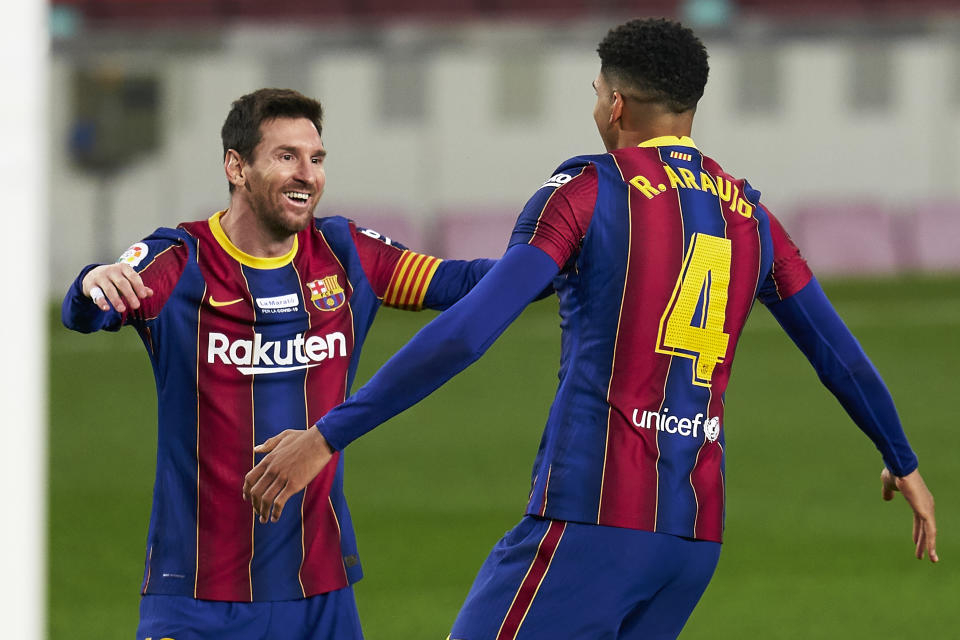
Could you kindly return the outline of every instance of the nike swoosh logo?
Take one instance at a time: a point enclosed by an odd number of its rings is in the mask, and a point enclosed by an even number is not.
[[[214,307],[222,307],[232,305],[236,303],[241,302],[244,298],[240,298],[228,301],[217,301],[211,296],[209,299],[210,305]]]

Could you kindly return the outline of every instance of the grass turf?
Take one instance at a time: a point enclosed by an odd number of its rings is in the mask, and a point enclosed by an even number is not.
[[[938,500],[940,566],[913,560],[908,507],[900,500],[888,505],[879,501],[880,456],[819,384],[812,370],[763,308],[756,310],[741,340],[727,397],[727,537],[716,576],[681,637],[685,639],[761,638],[778,639],[907,637],[948,638],[960,627],[955,601],[960,585],[956,478],[960,469],[953,433],[960,347],[960,279],[945,277],[827,283],[825,288],[889,384],[927,481]],[[367,577],[356,586],[366,636],[371,639],[443,638],[477,570],[493,543],[522,516],[532,461],[555,386],[559,352],[555,302],[533,305],[481,361],[422,403],[348,449],[346,485]],[[66,331],[51,317],[48,582],[48,632],[53,640],[130,638],[135,627],[155,454],[155,399],[150,367],[135,333],[83,336]],[[383,310],[367,342],[358,381],[363,381],[429,318],[425,315]]]

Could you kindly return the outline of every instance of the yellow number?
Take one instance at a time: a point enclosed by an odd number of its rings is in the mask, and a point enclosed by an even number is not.
[[[730,335],[723,332],[730,276],[731,254],[730,239],[695,233],[692,238],[679,276],[670,300],[661,318],[656,351],[664,354],[689,358],[694,361],[692,382],[696,385],[710,387],[715,366],[724,360]]]

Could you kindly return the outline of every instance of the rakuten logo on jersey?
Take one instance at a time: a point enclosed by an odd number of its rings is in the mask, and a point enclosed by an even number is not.
[[[703,434],[708,441],[714,442],[719,438],[720,424],[719,418],[715,416],[705,421],[703,413],[698,413],[693,419],[669,415],[669,408],[665,408],[660,412],[644,410],[640,416],[640,409],[634,409],[632,416],[632,422],[637,428],[651,429],[677,435],[699,439],[701,424]]]
[[[244,375],[269,374],[298,370],[316,366],[329,358],[347,356],[346,338],[342,332],[329,333],[325,336],[311,336],[307,338],[300,332],[293,338],[282,341],[265,340],[261,334],[255,332],[253,340],[237,340],[231,341],[227,335],[211,331],[208,337],[207,363],[213,364],[218,361],[224,364],[236,366],[238,371]]]

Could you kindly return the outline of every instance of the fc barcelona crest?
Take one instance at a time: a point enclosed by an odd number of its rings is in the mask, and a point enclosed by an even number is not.
[[[310,290],[312,303],[321,311],[333,311],[342,306],[345,300],[345,293],[343,288],[339,284],[337,275],[332,275],[306,283]]]

